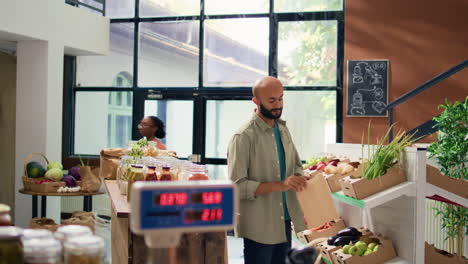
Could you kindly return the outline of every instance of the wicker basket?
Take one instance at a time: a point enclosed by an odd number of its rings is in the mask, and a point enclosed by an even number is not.
[[[47,182],[39,184],[36,184],[37,181],[43,180],[46,178],[32,178],[28,177],[27,170],[27,163],[35,156],[39,156],[43,158],[46,162],[46,166],[49,162],[48,160],[43,154],[39,153],[30,153],[25,159],[24,164],[23,177],[22,177],[24,189],[26,191],[42,193],[56,193],[59,188],[59,187],[63,187],[65,186],[65,182],[59,181],[61,182]]]

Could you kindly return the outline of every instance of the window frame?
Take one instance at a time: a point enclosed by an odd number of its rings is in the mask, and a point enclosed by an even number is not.
[[[205,157],[206,137],[206,100],[251,100],[251,87],[242,86],[236,87],[212,87],[203,85],[204,75],[204,22],[209,19],[216,19],[269,18],[269,34],[268,75],[277,77],[278,33],[278,27],[280,22],[333,20],[337,21],[337,43],[336,86],[285,86],[284,90],[297,91],[326,91],[331,90],[336,91],[336,142],[342,142],[343,132],[343,94],[344,84],[343,80],[344,68],[344,12],[345,0],[342,1],[342,10],[332,11],[274,13],[274,0],[270,0],[269,13],[211,15],[204,15],[204,0],[200,0],[200,14],[195,16],[157,17],[139,17],[140,0],[135,0],[135,16],[131,18],[112,18],[110,23],[134,23],[133,58],[132,86],[125,88],[112,87],[76,86],[76,57],[70,56],[65,56],[64,71],[64,104],[62,148],[62,159],[66,168],[77,164],[78,159],[74,154],[74,131],[75,103],[76,93],[84,91],[89,92],[107,91],[112,92],[132,92],[133,96],[132,113],[132,139],[136,139],[140,136],[136,127],[144,113],[144,101],[151,98],[174,100],[174,99],[193,100],[194,104],[193,137],[192,153],[201,155],[201,164],[226,165],[226,159]],[[138,87],[138,70],[140,22],[184,21],[199,20],[199,32],[198,85],[190,87]],[[99,162],[98,155],[89,155],[84,158],[89,158],[92,164],[97,165]]]

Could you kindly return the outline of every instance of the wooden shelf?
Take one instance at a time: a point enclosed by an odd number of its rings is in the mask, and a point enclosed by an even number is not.
[[[371,208],[376,207],[399,197],[405,195],[410,196],[414,196],[415,192],[415,182],[406,182],[401,184],[400,184],[378,193],[368,197],[362,200],[352,198],[344,195],[342,191],[331,194],[334,199],[352,205],[362,208]]]

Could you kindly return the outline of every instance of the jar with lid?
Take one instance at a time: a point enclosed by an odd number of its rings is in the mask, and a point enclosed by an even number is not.
[[[188,180],[207,180],[209,179],[206,166],[205,165],[201,165],[193,164],[190,169],[190,176],[189,174]]]
[[[104,242],[102,238],[98,236],[90,235],[89,236],[70,238],[72,239],[67,240],[64,246],[65,250],[65,264],[84,264],[82,263],[91,264],[104,264]]]
[[[190,168],[192,163],[188,161],[181,161],[181,163],[179,169],[178,179],[182,181],[187,181],[190,175]]]
[[[80,237],[90,235],[92,235],[92,232],[90,228],[86,226],[78,225],[67,225],[59,227],[55,233],[55,238],[57,239],[63,244],[69,239],[76,237]]]
[[[172,173],[171,171],[171,167],[167,164],[165,164],[162,168],[162,170],[161,175],[159,180],[162,181],[172,181],[173,179]]]
[[[132,164],[131,167],[128,179],[127,192],[127,200],[130,201],[131,192],[131,188],[134,182],[139,181],[144,181],[143,166],[143,165]]]
[[[4,204],[0,204],[0,226],[10,226],[12,225],[11,221],[10,210],[11,210],[9,205]]]
[[[54,237],[51,231],[50,231],[46,229],[24,229],[22,239],[23,243],[28,240],[33,239],[53,239]]]
[[[0,229],[0,263],[19,264],[23,263],[23,253],[21,241],[22,230],[19,228],[11,226],[2,226]]]
[[[24,264],[60,264],[62,259],[62,247],[60,242],[52,237],[41,239],[36,238],[24,240],[23,244],[24,252]]]
[[[156,166],[148,166],[148,168],[145,175],[145,181],[158,181],[159,176],[157,171],[156,170]]]

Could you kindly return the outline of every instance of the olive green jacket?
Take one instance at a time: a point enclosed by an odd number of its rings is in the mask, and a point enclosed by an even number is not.
[[[251,119],[238,130],[231,139],[228,149],[228,173],[231,180],[237,185],[240,194],[239,219],[236,231],[240,237],[248,238],[257,242],[267,244],[274,244],[286,242],[284,215],[281,192],[274,192],[260,196],[255,196],[255,192],[260,183],[281,181],[278,156],[273,128],[263,121],[258,115],[254,114]],[[280,119],[278,124],[285,153],[286,169],[286,177],[296,174],[302,175],[302,167],[301,160],[291,138],[290,132],[286,126],[286,122]],[[287,208],[296,232],[306,229],[302,211],[294,191],[289,189],[286,193]]]

